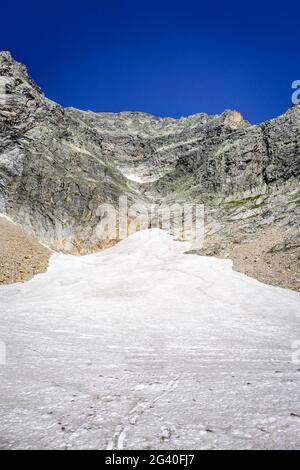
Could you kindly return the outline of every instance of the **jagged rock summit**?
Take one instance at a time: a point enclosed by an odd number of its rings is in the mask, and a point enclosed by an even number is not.
[[[71,108],[65,109],[47,98],[28,74],[25,66],[15,61],[8,52],[0,52],[0,77],[5,80],[5,98],[0,101],[0,210],[29,230],[41,241],[53,249],[82,254],[103,248],[103,242],[97,238],[96,228],[99,221],[98,206],[103,202],[117,204],[120,196],[126,194],[130,202],[143,201],[150,204],[154,202],[190,201],[204,204],[206,215],[206,235],[203,253],[234,257],[235,248],[260,239],[265,256],[273,249],[270,276],[264,270],[258,277],[265,281],[298,289],[299,241],[300,105],[294,106],[278,118],[252,127],[237,111],[228,110],[220,115],[210,116],[203,113],[179,119],[160,118],[144,113],[98,113]],[[272,263],[281,255],[287,260],[288,278],[284,280]],[[245,259],[236,267],[247,272]],[[255,263],[250,254],[251,267]]]

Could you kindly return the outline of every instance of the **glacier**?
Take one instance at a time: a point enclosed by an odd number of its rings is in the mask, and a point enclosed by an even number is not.
[[[136,233],[112,248],[99,253],[78,257],[56,253],[51,257],[49,270],[26,283],[0,287],[0,339],[6,346],[6,364],[0,365],[0,449],[292,449],[300,448],[300,366],[293,358],[293,344],[300,339],[299,317],[300,309],[300,293],[263,284],[233,270],[231,261],[188,254],[189,243],[177,241],[161,230],[153,229]]]

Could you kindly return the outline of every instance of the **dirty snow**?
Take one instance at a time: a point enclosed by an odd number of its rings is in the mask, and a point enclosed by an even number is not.
[[[83,257],[76,257],[58,254],[52,256],[48,273],[37,276],[29,283],[0,287],[0,339],[6,343],[7,363],[0,366],[0,448],[7,449],[76,449],[80,448],[105,449],[295,449],[300,447],[300,366],[292,362],[292,343],[300,338],[299,317],[300,293],[264,285],[232,270],[231,261],[183,254],[188,244],[173,241],[172,237],[157,229],[136,234],[107,251]]]

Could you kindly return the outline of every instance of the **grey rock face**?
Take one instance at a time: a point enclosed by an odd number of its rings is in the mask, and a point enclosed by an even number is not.
[[[72,109],[66,111],[78,120],[82,120],[88,127],[92,127],[103,144],[103,149],[108,158],[112,160],[128,178],[141,182],[149,182],[154,181],[174,170],[176,163],[183,155],[190,160],[200,148],[202,142],[217,135],[224,136],[231,133],[233,129],[249,128],[249,124],[245,122],[240,114],[234,111],[226,111],[220,116],[209,116],[205,114],[199,114],[182,119],[159,118],[143,113],[132,113],[126,112],[117,114],[84,112]]]
[[[193,152],[183,151],[177,162],[173,171],[155,185],[157,189],[169,194],[173,182],[178,182],[184,177],[189,178],[189,187],[197,186],[197,192],[227,195],[242,191],[253,190],[262,185],[266,187],[272,183],[280,184],[290,179],[300,177],[300,154],[299,150],[300,134],[300,106],[298,105],[289,110],[286,114],[278,118],[260,125],[226,130],[211,127],[209,132],[194,146]]]
[[[24,66],[14,61],[9,53],[0,53],[0,77],[10,78],[6,88],[6,103],[0,102],[0,210],[33,231],[38,238],[53,248],[71,252],[85,253],[102,247],[95,233],[100,217],[97,213],[98,205],[103,202],[117,204],[120,195],[127,194],[129,201],[191,201],[204,203],[206,207],[208,244],[218,243],[228,237],[238,237],[273,224],[295,230],[299,228],[300,126],[300,105],[294,106],[285,115],[260,125],[251,126],[237,111],[226,111],[217,117],[201,114],[179,119],[158,118],[144,113],[97,113],[64,108],[46,98],[40,89],[29,76]]]

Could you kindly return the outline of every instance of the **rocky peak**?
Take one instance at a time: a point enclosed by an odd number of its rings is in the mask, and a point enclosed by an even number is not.
[[[224,126],[229,128],[233,130],[242,128],[246,128],[251,126],[249,122],[245,121],[241,113],[237,111],[233,110],[227,110],[222,114]]]
[[[7,104],[16,107],[22,107],[28,105],[28,101],[33,100],[40,102],[44,98],[44,94],[40,88],[29,75],[25,66],[13,59],[10,53],[5,51],[6,52],[0,52],[0,77],[5,85],[7,94]]]

